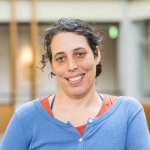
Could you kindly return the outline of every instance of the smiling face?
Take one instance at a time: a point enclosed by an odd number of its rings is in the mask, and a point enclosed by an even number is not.
[[[95,85],[96,65],[99,63],[100,59],[100,54],[98,46],[97,48],[96,48],[98,52],[98,55],[95,59],[91,49],[87,42],[86,37],[70,32],[61,32],[61,33],[54,35],[51,44],[52,57],[52,61],[51,65],[54,73],[56,74],[57,80],[59,84],[59,92],[62,92],[72,97],[81,97],[85,95],[90,91],[93,90],[95,91]]]

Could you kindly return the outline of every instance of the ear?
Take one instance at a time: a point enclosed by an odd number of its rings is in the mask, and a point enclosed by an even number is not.
[[[96,58],[95,56],[95,61],[96,65],[98,65],[101,59],[101,56],[100,51],[98,46],[96,46],[96,50],[98,55],[97,56]]]

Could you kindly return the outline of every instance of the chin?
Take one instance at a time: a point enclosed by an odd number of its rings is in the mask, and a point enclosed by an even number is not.
[[[81,97],[84,95],[85,95],[86,91],[84,89],[84,91],[80,89],[76,90],[74,90],[69,92],[71,96],[80,98]]]

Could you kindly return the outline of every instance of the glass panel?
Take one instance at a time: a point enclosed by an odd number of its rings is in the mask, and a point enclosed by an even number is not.
[[[10,84],[11,86],[10,79],[10,74],[11,76],[10,69],[10,63],[9,59],[10,61],[9,46],[10,41],[9,38],[9,25],[7,24],[0,24],[0,104],[7,104],[11,103]]]
[[[144,37],[142,41],[141,42],[141,62],[142,60],[141,69],[141,76],[142,74],[141,78],[142,76],[141,82],[142,80],[141,85],[142,96],[146,98],[150,97],[150,24],[149,22],[145,22],[144,25]]]
[[[31,90],[30,92],[31,87],[30,82],[31,78],[30,77],[31,69],[32,53],[31,46],[30,29],[30,24],[18,24],[18,39],[17,41],[18,45],[16,55],[16,64],[17,70],[16,74],[17,76],[16,80],[17,90],[17,105],[19,105],[23,103],[31,100]]]

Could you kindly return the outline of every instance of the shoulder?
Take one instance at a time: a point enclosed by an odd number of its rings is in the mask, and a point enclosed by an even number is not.
[[[117,98],[121,100],[122,100],[122,104],[130,107],[141,108],[142,108],[142,106],[138,100],[132,97],[125,96],[121,96]]]
[[[138,100],[132,97],[120,96],[122,97],[118,97],[117,101],[121,101],[119,108],[118,108],[120,112],[121,112],[129,117],[131,117],[131,118],[143,111],[143,107]]]
[[[38,102],[40,98],[37,99],[29,102],[28,102],[20,106],[15,112],[15,113],[18,117],[19,119],[22,118],[34,116],[37,114],[37,109],[35,103],[39,103]]]
[[[115,103],[119,103],[124,106],[132,107],[137,108],[142,108],[142,106],[138,100],[132,97],[126,96],[117,96],[105,94],[103,94],[105,101],[106,101],[113,104]]]

